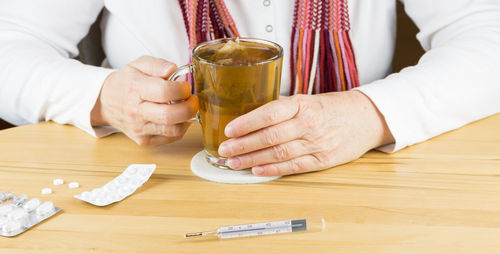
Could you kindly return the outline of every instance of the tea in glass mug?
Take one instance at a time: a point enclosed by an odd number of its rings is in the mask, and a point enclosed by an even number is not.
[[[221,143],[228,139],[224,134],[225,127],[230,121],[263,105],[279,97],[283,53],[282,46],[270,41],[251,38],[225,38],[201,43],[192,50],[192,65],[182,67],[171,76],[170,80],[191,70],[193,74],[196,92],[199,100],[199,120],[202,127],[204,148],[205,148],[207,161],[216,167],[227,168],[227,158],[218,155],[218,148]]]

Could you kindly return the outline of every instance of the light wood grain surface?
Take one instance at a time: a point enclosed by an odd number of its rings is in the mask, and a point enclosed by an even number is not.
[[[488,118],[393,154],[386,154],[374,151],[351,163],[320,172],[285,177],[273,182],[251,185],[231,185],[208,182],[193,175],[189,169],[191,157],[202,149],[199,126],[193,125],[182,141],[156,148],[143,148],[137,146],[120,133],[101,139],[96,139],[73,127],[47,123],[14,128],[0,131],[0,189],[52,201],[64,209],[62,213],[15,238],[0,238],[0,253],[268,253],[500,253],[500,114]],[[324,216],[327,222],[326,231],[318,233],[299,233],[233,240],[194,241],[182,239],[184,233],[215,228],[222,225],[303,217]],[[121,202],[104,208],[95,207],[73,198],[74,194],[100,186],[114,178],[131,163],[155,163],[159,166],[150,180],[133,195]],[[52,180],[56,178],[63,178],[66,182],[77,181],[82,185],[79,189],[70,189],[66,186],[52,186]],[[54,194],[42,197],[40,190],[45,187],[53,188]]]

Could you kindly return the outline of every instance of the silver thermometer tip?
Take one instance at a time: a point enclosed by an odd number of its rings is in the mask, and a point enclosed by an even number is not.
[[[184,235],[184,238],[197,237],[201,237],[203,236],[203,232],[198,232],[194,233],[188,233]]]

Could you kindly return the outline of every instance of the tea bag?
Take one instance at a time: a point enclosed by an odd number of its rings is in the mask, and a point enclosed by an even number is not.
[[[217,49],[213,56],[212,60],[218,64],[243,64],[247,62],[248,55],[248,51],[244,45],[240,43],[238,37],[235,41],[231,40],[227,41],[221,48]]]
[[[238,39],[235,40],[237,41],[228,40],[219,50],[218,48],[217,54],[229,54],[233,53],[238,50],[243,50],[244,46],[241,44],[240,44]]]

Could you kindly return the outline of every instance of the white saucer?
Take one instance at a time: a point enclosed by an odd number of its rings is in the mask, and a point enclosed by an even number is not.
[[[205,151],[201,151],[192,158],[191,163],[191,169],[194,174],[204,179],[211,181],[220,183],[243,184],[249,184],[266,182],[274,180],[280,178],[280,176],[262,177],[256,176],[252,174],[250,170],[238,170],[222,169],[214,166],[208,163],[205,157],[206,155]]]

